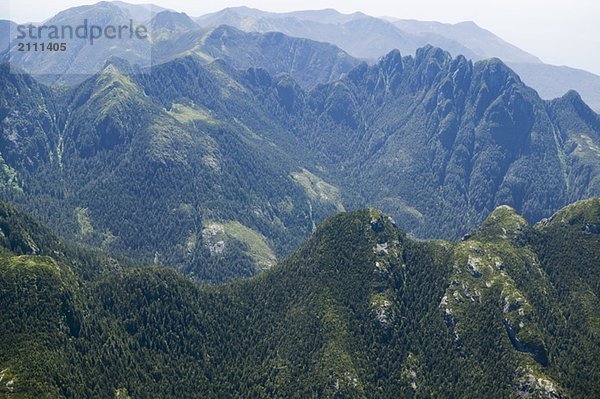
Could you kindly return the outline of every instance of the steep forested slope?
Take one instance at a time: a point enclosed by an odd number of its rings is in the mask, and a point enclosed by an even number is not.
[[[102,74],[57,97],[40,94],[45,88],[21,75],[5,73],[3,92],[7,98],[4,106],[3,131],[6,183],[4,190],[6,197],[49,221],[63,234],[102,248],[131,253],[138,258],[181,267],[201,278],[215,281],[254,273],[256,267],[252,257],[263,256],[264,268],[272,265],[275,256],[290,252],[311,230],[314,222],[339,208],[334,199],[311,198],[307,190],[321,179],[301,185],[291,175],[302,170],[284,154],[264,145],[267,141],[252,132],[248,120],[257,125],[267,117],[258,107],[245,107],[252,102],[240,85],[231,89],[230,69],[217,62],[206,70],[189,58],[158,70],[142,84],[126,74],[127,67],[116,61],[107,65]],[[186,103],[178,91],[178,87],[187,87]],[[46,102],[61,109],[48,110]],[[198,97],[198,106],[191,102]]]
[[[388,211],[409,223],[419,235],[443,235],[449,238],[464,231],[464,226],[473,226],[498,205],[508,204],[516,208],[530,221],[538,220],[569,201],[595,195],[598,191],[598,163],[599,117],[587,107],[575,92],[551,103],[540,100],[536,93],[522,84],[519,77],[497,59],[473,64],[461,57],[453,59],[439,49],[423,48],[415,58],[401,58],[397,52],[390,54],[373,67],[358,67],[340,82],[317,89],[311,93],[315,106],[323,111],[322,118],[336,124],[327,135],[319,134],[328,153],[344,165],[344,169],[362,192],[364,201]]]
[[[0,142],[3,161],[2,198],[36,214],[64,236],[149,261],[177,267],[211,282],[250,274],[273,265],[275,259],[291,253],[322,219],[340,209],[375,206],[393,215],[412,235],[455,239],[477,225],[498,205],[509,204],[530,221],[540,220],[571,201],[600,194],[600,119],[573,91],[552,102],[543,101],[498,59],[473,64],[462,57],[454,59],[440,49],[425,47],[414,57],[403,57],[395,50],[373,66],[361,64],[336,81],[305,91],[288,75],[272,75],[260,68],[237,70],[220,59],[209,63],[190,55],[141,72],[119,59],[111,59],[100,74],[69,90],[52,90],[4,67],[1,77],[2,114]]]
[[[508,206],[496,209],[470,237],[456,244],[412,241],[378,210],[364,210],[338,215],[326,221],[296,253],[273,269],[251,279],[218,287],[198,286],[172,271],[153,268],[126,268],[85,280],[64,258],[11,252],[9,247],[0,254],[0,296],[3,321],[0,332],[1,395],[8,397],[110,397],[127,394],[133,398],[204,397],[420,397],[593,397],[598,395],[598,283],[600,199],[576,203],[532,228]],[[2,234],[17,224],[25,231],[37,225],[8,207],[2,214]],[[28,246],[40,236],[32,233]]]

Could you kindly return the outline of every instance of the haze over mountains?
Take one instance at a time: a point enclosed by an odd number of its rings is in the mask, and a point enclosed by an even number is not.
[[[78,83],[100,71],[108,59],[115,57],[125,58],[130,64],[143,68],[193,53],[208,63],[220,57],[235,67],[243,68],[258,66],[266,68],[272,73],[289,72],[302,86],[311,87],[318,83],[325,83],[336,79],[360,62],[333,45],[289,37],[279,33],[257,34],[246,34],[230,27],[222,26],[215,29],[201,29],[186,14],[144,8],[140,9],[136,6],[125,8],[118,2],[103,2],[92,6],[83,6],[60,13],[45,23],[60,25],[64,24],[76,26],[86,18],[89,24],[117,26],[132,17],[139,18],[149,25],[150,35],[148,39],[128,39],[120,41],[116,49],[114,40],[101,38],[91,47],[86,40],[75,38],[68,41],[67,51],[59,56],[51,52],[11,52],[10,57],[11,65],[24,69],[46,84],[73,84]]]
[[[113,49],[110,42],[101,40],[91,53],[88,47],[74,39],[68,51],[69,59],[65,65],[63,57],[56,66],[57,59],[37,54],[23,54],[13,51],[11,58],[12,63],[34,74],[45,83],[76,83],[99,70],[110,55],[122,56],[133,64],[147,65],[160,63],[177,56],[168,49],[173,45],[182,52],[195,53],[202,37],[201,33],[187,34],[184,41],[177,38],[182,32],[197,30],[199,26],[209,29],[225,24],[249,32],[281,32],[290,36],[334,44],[355,58],[368,60],[371,64],[393,49],[399,49],[403,55],[415,54],[416,49],[429,44],[446,50],[454,56],[462,55],[474,61],[492,57],[500,58],[518,73],[525,82],[538,91],[543,99],[552,99],[561,96],[571,89],[576,90],[593,109],[600,111],[600,77],[588,72],[568,67],[543,64],[538,58],[504,41],[492,33],[471,22],[446,24],[430,21],[405,20],[394,18],[376,18],[360,13],[345,15],[331,9],[282,13],[270,13],[246,7],[227,8],[219,12],[194,18],[154,5],[135,5],[117,1],[77,7],[59,14],[44,23],[69,23],[68,15],[78,15],[103,24],[116,24],[125,17],[150,26],[151,38],[147,41],[120,42],[118,49]],[[8,21],[0,21],[0,30],[8,30]],[[78,49],[89,50],[80,53]]]
[[[600,110],[600,77],[578,69],[545,65],[536,57],[504,41],[492,33],[471,22],[452,24],[425,21],[405,20],[393,18],[381,19],[358,13],[347,15],[341,14],[334,10],[305,11],[277,14],[244,7],[235,7],[196,18],[197,23],[204,27],[217,26],[221,24],[231,25],[242,30],[263,32],[278,31],[294,36],[333,43],[357,58],[374,60],[394,49],[399,49],[404,55],[415,54],[415,50],[428,44],[445,49],[454,56],[463,55],[469,59],[478,60],[493,57],[500,58],[518,73],[526,83],[537,90],[543,98],[550,99],[558,97],[572,89],[578,91],[589,105],[597,111]]]
[[[415,50],[428,44],[443,48],[456,56],[460,54],[475,60],[486,58],[497,57],[507,61],[526,62],[542,62],[537,58],[503,41],[491,33],[480,28],[471,21],[455,25],[427,22],[403,20],[389,21],[369,16],[362,13],[342,14],[332,9],[294,12],[277,14],[244,7],[236,7],[196,18],[197,23],[205,28],[225,24],[247,31],[278,31],[297,37],[309,37],[315,40],[334,43],[357,58],[375,60],[393,49],[397,49],[406,54],[414,54]]]

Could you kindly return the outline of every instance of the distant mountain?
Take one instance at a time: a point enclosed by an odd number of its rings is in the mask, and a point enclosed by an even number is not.
[[[585,71],[564,66],[558,66],[543,64],[515,63],[509,63],[509,66],[517,72],[524,82],[537,90],[541,97],[548,99],[560,97],[570,90],[576,90],[591,108],[600,114],[600,76]]]
[[[105,15],[113,13],[117,10],[131,18],[138,23],[148,23],[156,14],[167,10],[166,8],[151,4],[133,4],[120,1],[101,1],[96,3],[72,7],[64,10],[51,18],[44,21],[45,24],[49,25],[53,22],[59,22],[73,20],[78,21],[79,17],[85,17],[92,16],[96,13]],[[98,17],[99,22],[102,22]]]
[[[442,42],[436,42],[442,38],[447,40],[449,39],[461,44],[467,48],[476,55],[475,60],[495,57],[501,59],[507,63],[522,63],[539,64],[543,62],[540,59],[503,40],[489,31],[480,27],[471,21],[454,24],[441,23],[433,21],[427,21],[405,20],[400,19],[391,22],[397,27],[403,31],[422,37],[428,43],[434,46],[444,48],[452,54],[457,55],[451,48],[446,48]]]
[[[335,397],[356,398],[424,397],[587,398],[600,396],[598,357],[600,286],[597,261],[600,256],[600,199],[590,199],[562,209],[551,218],[531,226],[508,206],[499,207],[466,239],[458,243],[412,241],[388,217],[372,209],[340,214],[326,220],[293,256],[256,278],[219,287],[198,286],[170,270],[125,267],[118,272],[101,274],[87,281],[72,266],[80,257],[57,258],[38,241],[40,254],[19,252],[0,239],[0,306],[6,321],[0,324],[0,359],[2,363],[0,395],[33,398],[48,396],[71,398],[225,398]],[[32,223],[4,204],[0,208],[0,227],[4,237],[17,224],[24,237]]]
[[[191,55],[162,64],[145,74],[137,74],[124,60],[112,59],[100,74],[67,91],[47,88],[25,74],[9,74],[6,65],[0,75],[0,152],[3,158],[1,197],[32,212],[67,237],[122,254],[175,267],[204,280],[215,281],[256,273],[291,252],[322,219],[339,209],[376,206],[391,214],[415,236],[456,239],[477,225],[498,205],[509,204],[533,222],[547,216],[571,201],[600,195],[600,119],[574,91],[552,102],[544,101],[502,62],[496,59],[473,63],[462,57],[454,59],[442,50],[426,46],[413,57],[392,52],[374,65],[360,64],[338,80],[306,91],[288,75],[272,76],[263,68],[236,70],[220,59],[210,63]],[[220,48],[231,28],[216,29],[215,48]],[[282,42],[280,54],[292,43],[279,34],[271,35]]]
[[[154,16],[150,23],[153,32],[158,30],[165,29],[169,31],[177,31],[194,29],[198,27],[198,26],[187,14],[174,12],[165,10],[158,13]]]
[[[308,38],[314,40],[332,43],[346,51],[354,57],[374,60],[393,49],[397,49],[406,54],[425,44],[415,36],[399,30],[392,24],[382,20],[359,13],[348,15],[341,14],[334,10],[325,10],[278,14],[265,12],[245,7],[238,8],[228,8],[216,13],[204,15],[196,19],[197,23],[206,28],[223,24],[230,25],[245,31],[269,32],[274,31],[281,32],[291,36]]]
[[[225,24],[247,31],[265,32],[270,31],[279,31],[292,36],[305,37],[335,44],[357,58],[374,60],[396,48],[403,54],[415,54],[416,49],[429,44],[446,50],[455,56],[462,55],[474,60],[496,57],[508,62],[542,63],[538,58],[508,43],[472,22],[466,22],[455,24],[409,20],[387,20],[366,15],[362,13],[342,14],[332,9],[283,13],[271,13],[245,7],[235,7],[199,17],[195,20],[202,26],[207,27]]]
[[[79,83],[100,71],[108,59],[115,57],[124,59],[141,70],[180,57],[194,54],[209,63],[220,57],[236,68],[261,67],[266,69],[272,74],[287,73],[305,88],[335,80],[358,64],[357,60],[333,45],[305,39],[292,38],[280,33],[259,34],[242,32],[232,27],[220,26],[213,29],[202,29],[187,15],[152,6],[130,5],[118,2],[101,2],[93,5],[77,7],[63,11],[50,20],[46,24],[78,26],[87,19],[89,23],[101,26],[116,25],[127,22],[132,18],[138,23],[143,23],[148,30],[148,38],[143,40],[128,37],[118,41],[101,38],[92,45],[87,40],[75,38],[67,41],[67,52],[20,52],[15,42],[10,53],[0,53],[0,59],[9,60],[14,67],[23,69],[42,82],[53,85],[71,85]]]
[[[67,30],[63,39],[49,39],[48,29],[40,42],[60,42],[66,44],[65,50],[50,51],[44,50],[19,51],[18,42],[24,43],[31,42],[32,39],[13,40],[10,53],[3,56],[5,61],[10,60],[11,65],[26,70],[40,80],[48,84],[61,84],[79,82],[97,73],[109,57],[124,57],[133,65],[138,65],[142,67],[150,67],[152,58],[152,44],[149,38],[138,38],[129,34],[129,29],[124,33],[120,39],[112,39],[105,37],[98,38],[92,45],[89,38],[70,37]],[[75,30],[87,22],[88,26],[95,25],[103,28],[107,26],[129,26],[134,15],[150,19],[151,15],[149,10],[145,15],[138,10],[138,14],[132,14],[128,7],[122,7],[110,2],[101,2],[96,4],[70,8],[59,13],[43,23],[48,26],[68,26]],[[142,22],[136,21],[135,26]]]
[[[271,13],[244,7],[235,7],[202,16],[196,19],[199,25],[206,27],[228,24],[242,30],[260,32],[279,31],[295,37],[304,37],[334,44],[355,57],[373,61],[394,49],[398,49],[403,54],[414,55],[417,49],[426,45],[443,48],[454,56],[462,55],[475,61],[494,57],[502,59],[518,72],[526,83],[538,91],[543,98],[550,99],[562,96],[570,89],[578,91],[587,103],[600,112],[600,91],[594,89],[600,86],[600,77],[588,72],[543,64],[538,58],[518,48],[472,22],[453,24],[423,21],[374,18],[361,13],[345,15],[331,9],[288,13]]]
[[[154,55],[157,63],[163,62],[190,54],[196,55],[207,62],[211,62],[217,59],[222,59],[235,68],[261,67],[273,75],[284,73],[294,78],[302,87],[309,89],[320,83],[327,83],[338,79],[360,63],[359,61],[333,45],[305,39],[293,38],[278,32],[261,33],[247,33],[226,25],[222,25],[208,31],[200,30],[186,31],[157,43],[154,48]]]

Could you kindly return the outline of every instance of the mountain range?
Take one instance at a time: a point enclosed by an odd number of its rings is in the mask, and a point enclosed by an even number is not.
[[[578,69],[544,64],[539,58],[520,49],[470,21],[454,24],[446,24],[433,21],[404,20],[395,18],[375,18],[359,12],[351,14],[342,14],[332,9],[283,13],[272,13],[246,7],[232,7],[196,18],[196,22],[203,27],[213,27],[224,24],[236,27],[241,30],[263,32],[276,31],[299,37],[333,43],[358,59],[375,60],[396,48],[406,55],[414,55],[417,49],[426,45],[431,45],[442,48],[455,56],[462,55],[474,61],[495,57],[501,59],[517,72],[526,83],[538,91],[543,99],[552,99],[561,96],[569,90],[577,90],[587,103],[598,112],[600,108],[600,76]]]
[[[7,51],[0,56],[0,398],[431,398],[591,398],[600,396],[600,299],[600,117],[577,92],[556,84],[584,84],[593,91],[597,76],[547,64],[469,22],[454,25],[341,14],[332,9],[279,14],[238,7],[197,18],[156,6],[103,2],[64,10],[46,24],[76,24],[83,18],[102,25],[130,23],[149,27],[148,37],[118,41],[100,37],[93,46],[73,38],[64,53]],[[518,76],[522,67],[557,97],[545,99]],[[0,21],[0,33],[16,29],[11,21]]]
[[[310,39],[335,45],[358,60],[351,60],[344,54],[346,64],[357,63],[364,59],[371,63],[396,48],[406,55],[414,55],[417,49],[428,45],[443,48],[454,56],[462,55],[474,61],[495,57],[501,59],[517,72],[527,84],[537,90],[544,100],[560,97],[570,90],[576,90],[593,109],[600,111],[600,77],[588,72],[564,66],[547,65],[535,56],[520,49],[470,21],[456,24],[446,24],[430,21],[405,20],[394,18],[375,18],[362,13],[342,14],[332,9],[283,13],[272,13],[246,7],[227,8],[222,11],[193,18],[188,15],[153,5],[135,5],[117,1],[103,2],[92,5],[76,7],[64,11],[43,23],[47,25],[76,25],[85,19],[100,26],[117,25],[130,19],[147,26],[150,34],[147,40],[120,40],[117,48],[112,41],[102,38],[93,46],[87,46],[85,40],[75,38],[67,41],[67,49],[61,57],[33,52],[6,51],[9,43],[0,43],[0,58],[28,71],[47,84],[75,84],[98,72],[110,56],[120,56],[132,63],[144,66],[155,65],[184,54],[203,52],[203,32],[226,24],[244,31],[265,33],[278,32],[294,37]],[[2,40],[15,36],[16,25],[10,21],[0,21]],[[295,56],[304,63],[311,58],[300,51]],[[216,50],[217,57],[227,56],[227,52]],[[314,80],[305,81],[298,79],[301,84],[314,84]],[[340,69],[329,80],[348,70]],[[320,63],[324,68],[330,64]],[[245,61],[255,61],[250,57]],[[208,58],[213,56],[209,50]],[[317,83],[326,83],[317,79]]]
[[[512,205],[530,221],[540,220],[572,201],[600,195],[600,119],[574,91],[550,102],[542,100],[497,58],[475,63],[432,47],[424,47],[412,58],[393,51],[374,65],[359,64],[339,79],[305,91],[289,74],[272,75],[263,68],[236,69],[221,59],[209,62],[197,54],[175,59],[142,72],[121,59],[111,58],[101,73],[67,90],[47,87],[4,66],[0,73],[0,128],[4,182],[0,196],[36,215],[66,237],[123,254],[135,252],[139,259],[175,266],[202,279],[213,281],[252,274],[293,251],[322,219],[336,211],[373,205],[393,215],[403,227],[418,237],[456,239],[480,223],[497,205]],[[254,43],[270,40],[293,53],[298,41],[279,34],[248,34]],[[309,77],[315,65],[296,62],[296,75]],[[321,55],[319,43],[302,41],[309,50]],[[237,46],[242,54],[261,50],[262,46]],[[223,28],[215,37],[223,41],[232,28]],[[248,35],[234,30],[240,41]],[[262,52],[265,62],[275,54]]]
[[[367,209],[337,215],[324,222],[294,255],[257,277],[217,287],[200,286],[168,269],[130,265],[98,253],[70,249],[43,226],[9,206],[1,204],[0,299],[3,321],[0,325],[0,397],[37,398],[47,396],[59,398],[252,398],[285,397],[364,398],[415,397],[591,398],[600,394],[598,369],[600,322],[597,311],[600,285],[597,271],[600,254],[600,198],[574,203],[532,227],[506,205],[493,211],[481,226],[459,243],[413,241],[379,210]]]
[[[296,37],[307,37],[317,41],[328,42],[335,44],[357,58],[375,60],[392,50],[397,49],[403,53],[414,55],[415,50],[428,44],[443,48],[456,56],[461,55],[474,60],[496,57],[511,62],[542,63],[538,58],[504,41],[490,32],[478,27],[474,22],[466,22],[455,25],[411,20],[383,19],[374,17],[358,12],[351,14],[342,14],[333,9],[279,13],[272,13],[246,7],[233,7],[211,14],[204,15],[195,19],[200,26],[212,27],[224,24],[236,27],[242,30],[264,32],[277,31]]]
[[[5,53],[3,58],[16,68],[23,68],[41,82],[52,85],[77,84],[101,71],[108,59],[115,57],[122,58],[138,68],[145,68],[188,55],[194,55],[208,63],[221,58],[236,68],[263,67],[273,74],[287,72],[307,89],[319,83],[326,83],[338,78],[360,62],[333,45],[310,40],[293,38],[280,33],[248,34],[227,26],[221,26],[214,29],[201,29],[187,14],[138,6],[124,7],[126,3],[112,2],[102,2],[91,6],[82,6],[63,11],[44,23],[49,26],[76,26],[86,19],[89,25],[118,26],[134,18],[146,24],[150,35],[145,39],[129,38],[119,40],[117,47],[113,40],[101,37],[91,46],[87,40],[76,37],[66,40],[67,50],[59,55],[52,52],[24,52],[13,50]],[[10,25],[8,20],[0,24],[3,30],[16,29],[14,24]],[[4,37],[10,37],[8,33]]]

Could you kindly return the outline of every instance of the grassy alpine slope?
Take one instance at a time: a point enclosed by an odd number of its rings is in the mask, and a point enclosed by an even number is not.
[[[2,323],[0,333],[1,397],[145,398],[191,397],[340,397],[357,398],[420,397],[495,397],[588,398],[600,394],[599,377],[598,268],[600,256],[600,198],[577,202],[532,227],[509,207],[498,207],[481,226],[459,243],[412,241],[386,215],[371,209],[339,214],[326,220],[297,252],[273,268],[251,279],[214,287],[198,285],[171,270],[123,265],[111,273],[101,269],[90,278],[73,266],[86,256],[75,254],[53,256],[42,247],[56,241],[34,233],[40,226],[7,205],[2,217],[3,249],[0,263]]]

